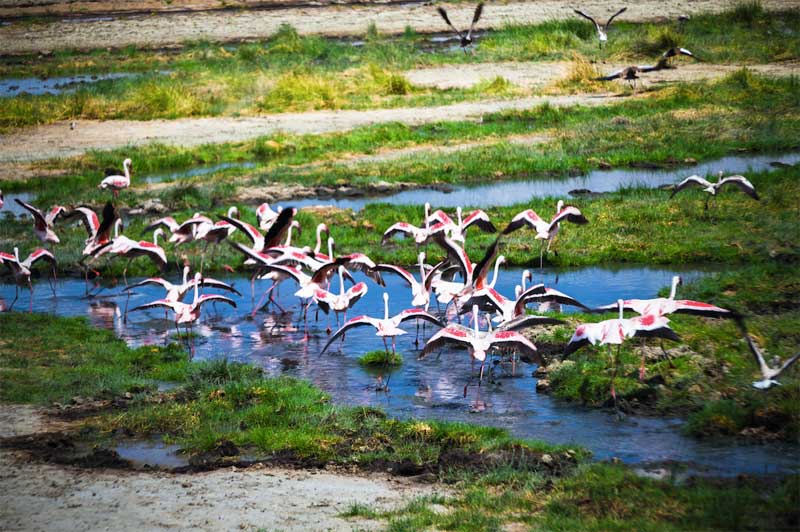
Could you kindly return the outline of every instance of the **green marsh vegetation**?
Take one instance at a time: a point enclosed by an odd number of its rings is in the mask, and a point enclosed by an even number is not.
[[[140,77],[84,87],[72,94],[53,96],[22,96],[10,99],[0,110],[0,130],[64,120],[125,118],[130,119],[175,118],[193,116],[240,116],[287,111],[382,108],[401,106],[423,106],[492,97],[510,97],[532,93],[500,78],[469,90],[438,90],[412,86],[402,73],[406,69],[447,64],[513,61],[600,61],[617,62],[650,60],[672,46],[685,46],[708,62],[746,64],[782,61],[800,57],[800,11],[769,13],[755,5],[736,7],[720,15],[698,15],[685,23],[635,24],[617,21],[608,48],[599,52],[593,27],[587,22],[575,19],[532,25],[510,25],[496,30],[481,38],[474,57],[430,46],[427,37],[410,31],[399,37],[380,36],[375,30],[367,34],[363,46],[355,47],[349,42],[314,36],[300,36],[290,27],[284,27],[267,41],[233,46],[207,42],[193,43],[172,54],[127,48],[112,52],[101,50],[85,53],[59,51],[52,59],[24,58],[0,64],[0,77],[48,76],[98,72],[121,71],[143,73]]]
[[[309,468],[326,463],[384,471],[389,463],[400,471],[428,471],[450,487],[450,494],[423,497],[393,511],[374,510],[363,505],[353,505],[342,514],[385,520],[390,530],[448,529],[457,530],[498,530],[506,526],[540,529],[581,530],[637,529],[642,530],[730,529],[792,529],[798,520],[798,477],[718,479],[692,478],[684,482],[640,478],[627,466],[588,462],[586,451],[512,439],[504,430],[456,423],[391,419],[378,409],[335,406],[324,393],[307,383],[287,378],[265,378],[257,368],[223,361],[189,363],[176,346],[130,349],[110,332],[93,329],[82,319],[10,313],[0,315],[0,327],[7,332],[0,341],[0,400],[46,405],[78,396],[88,399],[128,396],[125,409],[102,409],[81,422],[84,429],[68,437],[91,438],[94,446],[111,445],[120,434],[160,437],[181,446],[188,454],[209,457],[218,447]],[[169,392],[158,392],[154,380],[172,382],[178,386]]]

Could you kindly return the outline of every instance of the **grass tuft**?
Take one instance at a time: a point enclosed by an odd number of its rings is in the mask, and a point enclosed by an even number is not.
[[[390,366],[394,367],[402,365],[403,359],[401,355],[397,353],[393,353],[383,350],[376,350],[363,354],[358,360],[359,364],[366,366],[381,367],[386,366]]]

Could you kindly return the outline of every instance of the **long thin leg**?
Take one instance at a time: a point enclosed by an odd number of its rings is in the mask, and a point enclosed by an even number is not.
[[[30,296],[29,305],[29,313],[32,313],[32,304],[34,297],[34,295],[32,285],[30,278],[29,276],[27,282],[28,284]]]
[[[18,298],[19,294],[19,286],[15,281],[15,297],[10,306],[9,307],[9,311],[13,310],[14,305],[16,302]]]

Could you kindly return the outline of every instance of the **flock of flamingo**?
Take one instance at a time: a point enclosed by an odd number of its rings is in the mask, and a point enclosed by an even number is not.
[[[241,295],[230,284],[202,275],[208,245],[216,247],[237,232],[246,238],[247,244],[231,239],[230,246],[244,256],[243,266],[251,268],[251,296],[254,314],[265,305],[280,305],[274,297],[277,287],[290,279],[295,285],[304,324],[304,341],[308,339],[308,312],[312,306],[326,314],[344,315],[343,325],[330,335],[320,354],[325,353],[350,330],[367,325],[394,353],[396,337],[406,333],[400,325],[415,321],[419,340],[419,324],[430,324],[439,329],[424,344],[422,355],[438,351],[447,344],[467,350],[472,361],[481,363],[477,381],[481,383],[487,360],[511,365],[512,374],[518,360],[543,364],[534,342],[521,331],[565,322],[540,312],[570,305],[587,312],[617,312],[615,318],[578,325],[564,350],[564,357],[587,345],[607,346],[615,377],[620,345],[630,338],[681,340],[670,327],[668,316],[676,312],[743,322],[737,313],[703,302],[675,299],[680,278],[675,277],[668,297],[645,300],[624,300],[591,309],[564,293],[540,283],[528,285],[533,276],[526,270],[512,297],[500,293],[494,288],[504,258],[500,251],[504,238],[512,232],[529,229],[540,243],[540,268],[564,222],[579,226],[590,222],[577,207],[558,200],[555,213],[548,221],[529,208],[515,215],[500,232],[483,210],[464,213],[459,207],[453,216],[425,205],[421,221],[400,221],[385,229],[383,243],[401,236],[410,246],[436,246],[442,259],[431,265],[426,260],[435,253],[418,252],[417,275],[396,264],[377,264],[363,253],[337,255],[329,229],[323,222],[317,226],[315,248],[292,245],[292,230],[301,230],[293,207],[274,210],[264,203],[255,210],[258,228],[240,219],[237,207],[231,207],[217,222],[199,212],[180,223],[170,216],[153,221],[145,230],[153,230],[153,240],[135,240],[121,233],[122,221],[110,200],[99,215],[90,207],[67,208],[58,205],[45,212],[16,198],[15,201],[33,216],[35,236],[46,245],[60,243],[53,226],[59,218],[81,220],[88,234],[82,252],[88,292],[88,276],[100,257],[127,259],[123,275],[127,292],[145,284],[163,287],[164,297],[129,310],[165,309],[165,317],[172,313],[175,327],[185,326],[188,338],[192,325],[200,319],[202,307],[210,302],[238,305],[227,295],[200,293],[213,288]],[[168,231],[174,248],[192,242],[203,242],[200,270],[191,277],[189,264],[184,263],[182,283],[176,285],[160,277],[151,277],[128,286],[126,272],[131,260],[145,256],[163,271],[169,264],[167,253],[157,240]],[[383,287],[383,275],[397,275],[409,288],[413,307],[391,316],[388,293],[384,293],[383,316],[361,315],[347,320],[347,314],[368,291],[367,281],[355,282],[352,271],[363,273],[370,282]],[[32,267],[41,260],[50,262],[55,280],[56,258],[52,251],[41,247],[22,260],[16,247],[13,254],[0,252],[0,263],[7,264],[18,286],[12,308],[19,295],[19,286],[28,286],[33,304]],[[675,186],[673,194],[691,186],[700,186],[713,197],[724,184],[733,184],[758,200],[754,187],[744,176],[729,176],[713,184],[693,175]],[[748,334],[746,338],[763,377],[752,385],[762,389],[778,384],[777,377],[798,359],[800,353],[775,370],[769,367]],[[479,260],[470,259],[464,247],[471,229],[498,235]],[[131,159],[124,160],[122,172],[110,172],[98,187],[112,191],[115,199],[130,183]],[[255,304],[255,281],[272,282]],[[616,404],[613,376],[609,391]],[[645,378],[644,353],[639,378]],[[624,311],[632,311],[638,316],[625,318]],[[530,305],[538,305],[536,314],[528,312]],[[323,251],[323,234],[327,235],[327,249]],[[183,301],[190,292],[194,295],[190,303]]]

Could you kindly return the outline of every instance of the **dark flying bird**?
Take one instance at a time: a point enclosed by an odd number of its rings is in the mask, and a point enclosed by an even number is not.
[[[469,29],[465,34],[458,30],[451,22],[445,9],[441,6],[437,7],[437,11],[451,29],[457,34],[460,39],[460,45],[466,55],[466,49],[473,43],[472,34],[476,25],[482,14],[484,6],[483,1],[476,6],[471,24]]]

